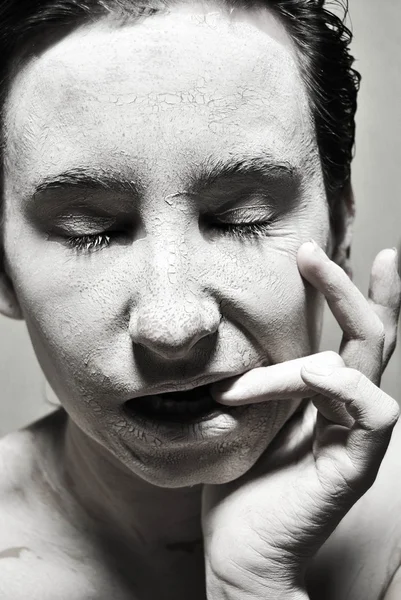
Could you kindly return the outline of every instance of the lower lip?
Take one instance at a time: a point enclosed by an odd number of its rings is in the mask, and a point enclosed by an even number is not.
[[[208,439],[226,436],[235,432],[238,426],[239,419],[249,407],[245,406],[231,407],[217,404],[210,410],[199,415],[185,415],[185,417],[173,415],[159,417],[158,415],[145,416],[135,410],[135,399],[124,405],[124,416],[129,419],[128,432],[134,437],[148,444],[161,445],[168,442],[179,445],[190,442],[201,442],[205,443]]]

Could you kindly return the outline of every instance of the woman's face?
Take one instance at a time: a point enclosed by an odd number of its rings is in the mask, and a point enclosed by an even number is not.
[[[290,39],[268,12],[234,11],[230,16],[217,7],[212,13],[194,5],[124,26],[105,21],[76,30],[21,68],[14,76],[6,104],[5,197],[5,251],[9,270],[40,364],[64,407],[82,431],[101,444],[131,470],[154,484],[171,486],[228,481],[243,474],[254,463],[298,405],[295,401],[269,402],[193,424],[164,422],[128,411],[126,401],[164,390],[187,389],[190,400],[193,386],[238,374],[253,368],[296,358],[316,350],[320,331],[321,303],[314,291],[306,286],[297,269],[296,254],[300,245],[312,237],[325,248],[330,236],[328,211],[316,141],[307,98]]]

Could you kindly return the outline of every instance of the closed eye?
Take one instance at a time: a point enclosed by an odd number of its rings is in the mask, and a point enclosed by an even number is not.
[[[231,223],[215,222],[213,225],[213,230],[224,236],[230,236],[237,239],[246,240],[265,237],[271,227],[271,220],[266,222],[250,223],[241,223],[235,224]],[[66,239],[67,245],[79,252],[86,253],[102,250],[111,244],[111,232],[106,233],[90,234],[79,236],[71,236]]]

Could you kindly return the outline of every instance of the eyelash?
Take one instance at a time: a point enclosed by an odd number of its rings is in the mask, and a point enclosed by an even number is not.
[[[265,222],[261,223],[235,224],[222,223],[214,226],[221,234],[225,236],[229,235],[235,238],[243,240],[249,240],[249,238],[261,238],[265,237],[268,231],[271,226],[271,222]]]
[[[265,223],[233,224],[219,224],[214,226],[221,235],[228,236],[243,240],[249,240],[249,238],[261,238],[265,236],[271,225],[270,221]],[[111,242],[111,235],[103,234],[86,235],[67,238],[68,245],[79,252],[91,252],[100,250],[109,246]]]
[[[91,252],[95,251],[100,250],[110,245],[111,239],[110,235],[104,234],[96,234],[94,235],[87,235],[67,238],[67,244],[74,249],[80,252]]]

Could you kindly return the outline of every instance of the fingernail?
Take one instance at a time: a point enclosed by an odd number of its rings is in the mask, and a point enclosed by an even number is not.
[[[334,366],[324,365],[320,364],[314,361],[309,361],[303,365],[304,370],[305,370],[309,373],[322,377],[328,376],[332,374],[334,370]]]

